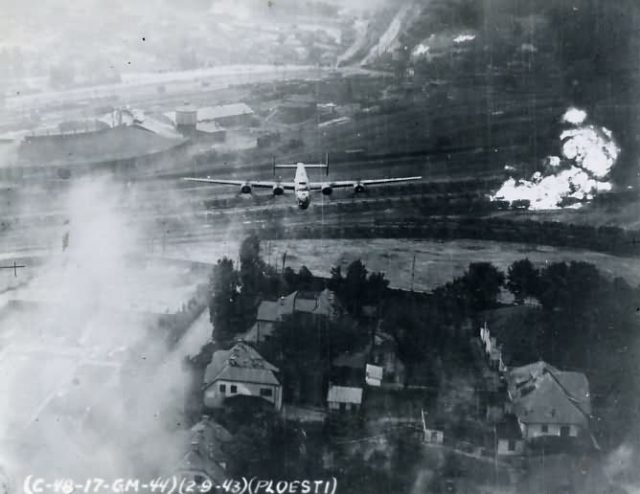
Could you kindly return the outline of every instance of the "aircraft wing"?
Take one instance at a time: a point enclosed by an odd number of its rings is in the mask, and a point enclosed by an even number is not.
[[[321,189],[323,184],[328,183],[333,188],[353,187],[357,185],[373,185],[402,182],[413,181],[422,179],[421,175],[412,177],[402,177],[381,179],[351,180],[327,182],[315,182],[310,184],[310,188],[314,190],[317,189]]]
[[[292,182],[261,181],[250,181],[217,179],[205,178],[196,178],[186,177],[182,180],[189,181],[207,183],[213,184],[241,186],[248,185],[257,188],[272,188],[277,185],[288,190],[293,190],[296,185]]]

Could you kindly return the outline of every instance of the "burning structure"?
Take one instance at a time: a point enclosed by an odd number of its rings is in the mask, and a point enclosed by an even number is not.
[[[561,156],[550,156],[546,158],[543,170],[535,172],[529,180],[509,178],[491,198],[495,200],[504,200],[510,202],[526,201],[531,209],[555,209],[568,206],[579,207],[581,203],[592,200],[598,192],[606,192],[611,190],[610,173],[618,158],[620,150],[610,130],[587,122],[587,113],[581,109],[569,108],[562,118],[562,122],[566,127],[560,135],[560,145]]]

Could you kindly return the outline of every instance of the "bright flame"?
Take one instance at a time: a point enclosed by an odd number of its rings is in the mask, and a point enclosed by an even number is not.
[[[574,161],[580,167],[593,175],[596,179],[603,179],[609,174],[618,157],[620,150],[615,142],[612,138],[611,132],[605,128],[597,128],[593,126],[587,126],[564,131],[560,137],[563,143],[562,152],[566,159]]]
[[[587,117],[587,113],[583,110],[578,109],[571,106],[565,113],[562,118],[563,123],[574,125],[579,125],[583,124]]]
[[[472,41],[477,37],[475,35],[465,34],[461,34],[454,38],[454,43],[458,43],[456,44]]]
[[[562,157],[548,156],[545,174],[537,172],[528,180],[517,180],[510,177],[493,196],[491,200],[528,201],[531,209],[558,209],[568,199],[583,201],[591,200],[597,192],[610,191],[612,187],[607,178],[616,162],[620,152],[610,130],[592,125],[583,125],[587,117],[586,111],[571,108],[563,115],[562,122],[576,126],[562,132],[560,136],[562,143]],[[578,203],[569,207],[579,207]]]
[[[430,48],[429,46],[424,44],[420,43],[414,49],[412,53],[413,56],[416,57],[424,54],[429,52]]]

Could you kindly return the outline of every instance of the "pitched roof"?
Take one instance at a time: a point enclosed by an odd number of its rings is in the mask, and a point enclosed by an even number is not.
[[[514,410],[520,421],[524,423],[545,423],[586,425],[591,409],[588,380],[583,373],[560,371],[544,362],[537,362],[512,370],[507,377],[510,392],[514,405]]]
[[[222,380],[249,383],[267,384],[276,386],[280,384],[272,371],[267,369],[247,368],[227,366],[215,377],[215,381]]]
[[[565,393],[569,396],[571,400],[576,402],[585,413],[590,414],[591,410],[589,384],[587,378],[583,373],[563,371],[553,374],[558,382],[564,389]]]
[[[366,376],[365,381],[367,385],[374,386],[380,386],[383,378],[383,367],[367,364],[366,367]]]
[[[278,308],[280,316],[285,315],[289,315],[293,314],[297,295],[299,293],[296,291],[288,295],[280,298],[278,302],[279,306]]]
[[[181,138],[170,139],[136,125],[109,128],[93,132],[50,136],[27,136],[19,148],[19,160],[29,164],[65,165],[94,164],[126,160],[155,154],[170,150],[186,141]]]
[[[171,123],[167,123],[160,119],[153,118],[148,116],[145,116],[144,120],[136,124],[136,126],[144,129],[154,133],[160,136],[171,139],[182,139],[181,134],[177,132],[175,128]]]
[[[327,397],[327,402],[350,403],[360,404],[362,401],[362,395],[363,391],[362,388],[351,387],[335,386],[330,386]]]
[[[186,453],[179,465],[179,471],[184,472],[190,471],[191,472],[205,473],[213,482],[222,482],[227,476],[224,469],[213,460],[202,454],[202,452],[195,450],[191,450]]]
[[[256,322],[250,329],[245,332],[240,334],[235,337],[235,341],[240,342],[246,342],[254,344],[258,343],[259,338],[263,338],[266,336],[271,336],[275,330],[274,323],[268,322],[262,322],[260,323]]]
[[[243,342],[238,342],[229,350],[220,350],[214,353],[211,362],[207,367],[205,371],[204,383],[207,386],[216,381],[221,379],[234,381],[259,383],[279,385],[279,382],[273,372],[278,372],[278,368],[268,362],[253,348],[249,345]]]
[[[517,386],[524,382],[537,378],[543,374],[547,370],[555,373],[560,372],[556,368],[543,361],[538,361],[533,363],[511,369],[507,376],[507,382],[508,380],[510,390],[515,390]]]
[[[279,304],[279,310],[280,316],[285,315],[290,315],[295,312],[299,312],[330,317],[333,312],[335,305],[335,296],[332,291],[327,288],[320,292],[314,292],[296,291],[280,299]]]
[[[276,301],[265,301],[267,300],[261,302],[258,308],[256,320],[260,321],[275,322],[280,320],[280,303]]]
[[[229,431],[217,422],[213,420],[205,418],[191,427],[192,439],[202,439],[206,441],[210,441],[213,440],[221,442],[229,442],[234,438]]]

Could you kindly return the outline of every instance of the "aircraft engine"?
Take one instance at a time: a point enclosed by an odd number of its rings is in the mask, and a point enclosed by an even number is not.
[[[279,184],[275,184],[277,185],[274,185],[272,190],[274,196],[279,196],[284,194],[284,190],[282,186]]]
[[[252,190],[252,188],[250,184],[246,183],[242,185],[240,190],[242,194],[251,194]]]
[[[365,187],[362,183],[358,182],[358,183],[354,185],[354,192],[357,193],[361,193],[365,192]]]
[[[325,184],[322,184],[321,189],[322,194],[326,195],[327,196],[331,195],[333,191],[331,184],[327,183],[323,183]]]

